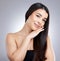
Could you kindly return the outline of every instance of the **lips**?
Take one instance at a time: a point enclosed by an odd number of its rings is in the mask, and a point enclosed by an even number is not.
[[[40,26],[36,21],[34,24],[38,29]]]

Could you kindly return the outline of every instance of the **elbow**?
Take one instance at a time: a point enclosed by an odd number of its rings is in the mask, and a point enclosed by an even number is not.
[[[47,61],[55,61],[55,56],[49,56],[51,57],[47,58]]]
[[[47,60],[45,61],[55,61],[55,54],[50,54],[46,56],[47,58]]]
[[[23,60],[17,57],[12,59],[14,60],[12,61],[23,61]]]
[[[22,59],[16,56],[12,55],[8,56],[9,60],[12,61],[24,61]]]
[[[12,55],[8,55],[8,59],[11,61],[15,61],[16,60]]]

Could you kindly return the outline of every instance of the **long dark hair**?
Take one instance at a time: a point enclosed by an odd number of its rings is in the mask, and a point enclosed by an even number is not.
[[[31,14],[36,10],[39,9],[43,9],[48,13],[48,17],[46,22],[45,23],[44,27],[44,31],[40,32],[33,40],[35,40],[33,42],[33,46],[35,53],[33,61],[45,61],[45,59],[47,59],[45,56],[46,51],[47,47],[47,39],[48,33],[49,21],[49,11],[47,7],[41,3],[36,3],[32,4],[28,10],[25,15],[25,23],[26,21]]]

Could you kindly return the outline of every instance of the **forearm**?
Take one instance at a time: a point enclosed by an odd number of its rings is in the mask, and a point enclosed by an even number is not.
[[[55,59],[46,59],[48,60],[44,60],[47,61],[55,61]]]
[[[29,38],[27,39],[25,39],[22,44],[20,48],[15,51],[12,55],[13,56],[11,56],[13,61],[23,61],[24,58],[26,54],[27,50],[30,40]]]
[[[55,56],[50,56],[52,57],[48,57],[45,61],[55,61]]]

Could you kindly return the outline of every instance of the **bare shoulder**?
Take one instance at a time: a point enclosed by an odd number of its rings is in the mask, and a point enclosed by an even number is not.
[[[8,32],[7,37],[11,37],[15,34],[12,33],[9,33]]]
[[[6,37],[6,39],[13,39],[14,37],[14,33],[8,33]]]
[[[21,37],[19,36],[22,36],[17,34],[19,33],[8,33],[6,37],[6,44],[9,45],[14,45],[19,46],[20,45],[22,41],[21,42]]]
[[[16,33],[8,33],[6,37],[6,43],[10,43],[11,41],[11,43],[15,42],[16,35],[14,34]]]

